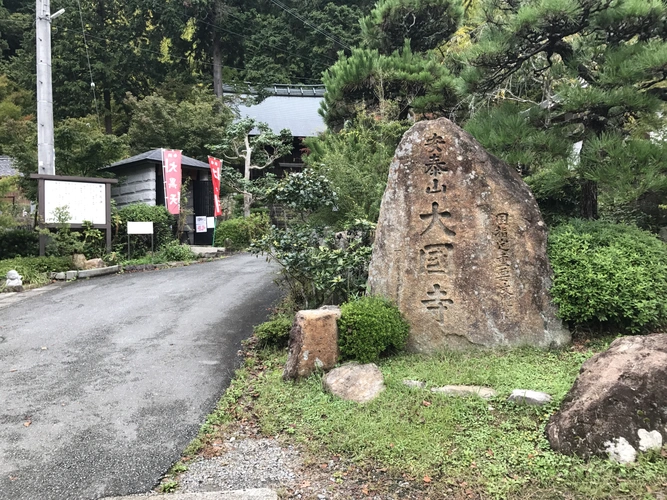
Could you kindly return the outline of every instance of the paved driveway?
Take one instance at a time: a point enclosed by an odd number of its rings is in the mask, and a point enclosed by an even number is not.
[[[253,325],[262,322],[279,295],[274,283],[276,268],[251,255],[235,255],[223,260],[174,269],[97,278],[74,282],[0,309],[0,500],[90,499],[146,491],[153,488],[164,472],[176,461],[227,386],[237,364],[240,341],[251,334]]]

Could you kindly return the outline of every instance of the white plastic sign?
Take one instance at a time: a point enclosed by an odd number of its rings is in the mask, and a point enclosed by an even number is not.
[[[153,228],[153,222],[133,222],[127,221],[127,235],[140,234],[153,234],[154,229]]]

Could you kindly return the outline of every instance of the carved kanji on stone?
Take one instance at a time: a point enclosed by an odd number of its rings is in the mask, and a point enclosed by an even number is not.
[[[448,305],[452,305],[453,301],[445,296],[447,296],[447,292],[441,289],[439,284],[432,285],[433,291],[427,292],[428,299],[421,300],[422,304],[426,305],[426,309],[436,317],[436,321],[440,324],[444,324],[444,311],[448,309]]]
[[[453,231],[442,222],[442,219],[451,218],[451,213],[447,211],[439,211],[439,204],[436,202],[432,202],[432,213],[420,214],[420,218],[423,220],[430,220],[428,225],[421,233],[422,235],[435,228],[439,228],[446,234],[450,236],[454,236],[457,234]]]

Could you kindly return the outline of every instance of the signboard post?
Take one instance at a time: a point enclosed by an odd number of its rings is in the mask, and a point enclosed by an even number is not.
[[[93,228],[106,230],[106,246],[107,252],[111,252],[111,184],[117,183],[117,179],[76,177],[42,174],[32,174],[30,178],[38,180],[38,197],[40,228],[56,228],[60,222],[65,222],[75,229],[82,229],[84,222],[91,222]],[[60,221],[56,218],[57,210],[65,207],[69,216],[68,221]],[[40,256],[45,256],[46,237],[40,234]]]
[[[137,234],[135,235],[140,235],[151,234],[151,256],[154,252],[154,229],[152,221],[148,222],[134,222],[128,221],[127,224],[128,246],[128,259],[131,259],[130,235]]]

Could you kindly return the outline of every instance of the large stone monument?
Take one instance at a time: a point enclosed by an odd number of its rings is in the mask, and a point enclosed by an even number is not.
[[[570,334],[562,325],[550,300],[551,271],[546,252],[547,230],[534,197],[519,175],[506,164],[488,153],[473,137],[447,119],[418,122],[403,137],[391,165],[387,187],[383,197],[369,275],[370,293],[384,296],[395,302],[412,326],[407,348],[414,351],[432,352],[442,348],[453,348],[531,345],[543,347],[558,346],[570,341]]]

